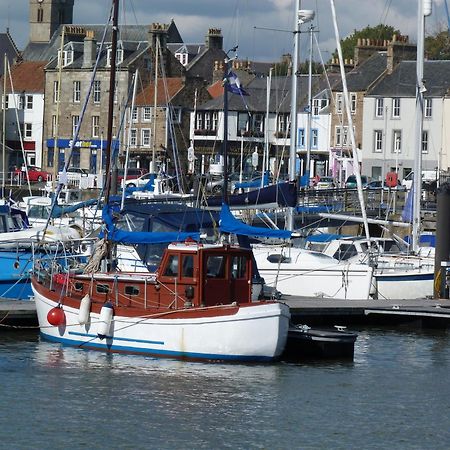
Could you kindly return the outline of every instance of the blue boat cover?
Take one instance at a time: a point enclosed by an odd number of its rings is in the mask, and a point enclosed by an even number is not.
[[[228,195],[228,202],[230,206],[238,206],[261,205],[269,203],[276,203],[280,206],[286,206],[295,207],[297,204],[297,181],[289,181],[270,185],[263,188],[259,188],[240,194]],[[207,197],[207,203],[209,207],[219,207],[222,203],[222,197]]]
[[[91,199],[86,201],[85,201],[74,204],[75,205],[65,206],[55,205],[51,215],[51,218],[58,218],[66,214],[74,212],[81,208],[86,207],[88,207],[94,205],[98,202],[98,199]]]
[[[261,187],[261,183],[262,179],[261,177],[250,181],[242,182],[235,183],[235,189],[256,188]],[[263,187],[268,186],[269,184],[269,172],[265,172],[263,179]]]
[[[179,231],[171,232],[137,232],[122,230],[115,227],[114,223],[109,211],[109,207],[105,206],[102,211],[102,217],[108,233],[108,240],[119,243],[126,244],[155,244],[168,243],[178,241],[183,241],[189,238],[199,241],[200,237],[200,232],[177,232]],[[100,236],[103,237],[103,231]]]
[[[306,237],[306,241],[310,242],[323,243],[330,242],[334,240],[339,239],[346,237],[348,237],[348,235],[337,234],[327,233],[323,233],[319,234],[316,234]]]
[[[224,232],[233,233],[237,235],[242,235],[256,237],[287,239],[291,238],[292,232],[287,230],[277,230],[260,227],[255,227],[244,223],[233,216],[228,205],[223,203],[220,214],[220,230]]]

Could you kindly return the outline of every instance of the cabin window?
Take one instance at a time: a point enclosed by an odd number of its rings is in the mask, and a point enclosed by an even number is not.
[[[79,282],[76,282],[74,285],[74,289],[77,291],[82,291],[83,289],[83,285],[84,287],[83,283]]]
[[[337,250],[333,256],[335,259],[342,260],[346,260],[358,254],[356,247],[352,244],[350,245],[340,245],[339,249]]]
[[[178,255],[170,255],[169,258],[166,268],[164,272],[164,276],[177,276],[178,274]]]
[[[281,254],[272,254],[267,257],[267,260],[272,263],[289,263],[291,262],[291,258]]]
[[[225,274],[225,256],[221,255],[216,255],[214,256],[209,256],[207,260],[207,278],[224,278]]]
[[[193,255],[185,255],[184,257],[183,255],[182,266],[182,277],[188,278],[192,278],[194,274],[194,259]]]
[[[246,278],[247,274],[247,258],[243,256],[233,256],[231,262],[231,275],[233,279],[239,279]]]
[[[125,295],[135,296],[139,295],[139,288],[138,288],[134,286],[125,286],[125,291],[124,289]]]
[[[110,292],[110,290],[109,285],[105,284],[97,284],[96,287],[96,292],[99,294],[106,294]]]

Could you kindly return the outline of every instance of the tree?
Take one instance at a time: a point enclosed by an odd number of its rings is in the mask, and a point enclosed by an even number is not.
[[[444,30],[436,33],[425,38],[425,52],[427,59],[434,60],[450,60],[450,38],[448,30]]]
[[[378,40],[392,40],[393,34],[401,35],[400,31],[391,26],[380,24],[374,27],[368,26],[361,30],[356,30],[350,35],[344,39],[341,40],[341,45],[342,49],[343,59],[353,59],[354,55],[354,50],[357,44],[358,39],[360,38]],[[334,58],[338,58],[337,49],[336,49],[332,56]]]

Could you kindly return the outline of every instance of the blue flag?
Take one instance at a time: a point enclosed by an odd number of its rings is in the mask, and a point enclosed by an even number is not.
[[[240,95],[249,95],[241,86],[240,82],[237,76],[234,72],[230,71],[227,77],[228,81],[226,84],[228,91],[235,94]]]
[[[402,219],[404,222],[411,223],[413,222],[414,202],[414,184],[412,184],[412,186],[407,196],[406,202],[405,202],[403,211],[402,212]]]

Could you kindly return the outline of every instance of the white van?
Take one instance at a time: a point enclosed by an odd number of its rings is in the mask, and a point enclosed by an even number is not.
[[[422,173],[422,182],[429,183],[431,183],[438,180],[438,171],[436,170],[423,170]],[[411,171],[402,181],[402,186],[409,190],[411,189],[412,184],[414,177],[414,171]]]

